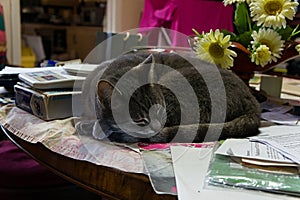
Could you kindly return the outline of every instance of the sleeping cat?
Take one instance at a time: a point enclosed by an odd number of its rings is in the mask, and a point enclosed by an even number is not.
[[[92,74],[91,81],[86,83],[85,90],[91,92],[91,88],[97,87],[94,92],[95,100],[91,105],[95,107],[96,123],[89,126],[95,138],[100,139],[107,138],[111,141],[124,143],[147,142],[155,143],[172,142],[202,142],[219,140],[229,138],[241,138],[258,134],[258,129],[260,125],[260,108],[258,103],[250,92],[248,87],[232,72],[220,69],[213,65],[189,56],[182,57],[176,53],[162,52],[143,52],[123,55],[102,65],[100,72]],[[85,126],[78,126],[83,130]]]

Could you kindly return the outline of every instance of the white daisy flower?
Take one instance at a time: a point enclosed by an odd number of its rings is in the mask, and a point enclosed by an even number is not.
[[[252,35],[253,41],[251,41],[253,51],[254,50],[255,50],[261,45],[266,45],[271,53],[270,62],[272,61],[276,62],[279,57],[280,59],[283,50],[284,48],[284,40],[281,40],[281,36],[275,31],[271,29],[266,29],[263,28],[259,29],[259,32],[253,31]]]
[[[257,65],[261,65],[262,67],[266,65],[269,61],[270,63],[271,57],[271,52],[267,46],[265,45],[260,45],[251,55],[251,62],[253,62]]]
[[[277,28],[286,27],[286,18],[290,20],[292,20],[295,14],[295,10],[298,5],[298,2],[293,1],[289,0],[255,0],[250,3],[249,8],[251,13],[250,14],[253,20],[253,21],[257,21],[257,25],[260,26]]]
[[[223,3],[225,6],[230,5],[237,3],[241,3],[246,1],[244,0],[223,0]]]
[[[206,61],[220,65],[223,69],[227,69],[233,66],[233,58],[231,57],[235,57],[238,55],[232,50],[228,49],[228,48],[231,44],[230,39],[230,35],[224,36],[218,29],[214,31],[212,30],[208,33],[207,34],[203,34],[203,38],[199,39],[196,45],[196,50],[198,54],[198,57]]]

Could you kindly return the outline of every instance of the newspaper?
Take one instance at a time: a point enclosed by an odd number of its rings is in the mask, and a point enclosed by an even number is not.
[[[59,154],[79,160],[84,160],[96,164],[118,169],[126,172],[139,173],[145,173],[142,159],[140,153],[125,147],[115,145],[111,143],[107,143],[99,141],[87,136],[80,136],[77,134],[73,125],[73,118],[67,118],[62,120],[44,121],[25,111],[11,105],[0,107],[0,124],[20,138],[31,143],[42,143],[47,148]]]

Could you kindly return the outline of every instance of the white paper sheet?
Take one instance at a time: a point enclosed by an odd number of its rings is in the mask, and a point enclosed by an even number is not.
[[[23,35],[26,41],[28,46],[33,50],[36,57],[37,61],[41,61],[46,58],[46,57],[42,41],[42,37],[41,36],[33,35]]]
[[[228,156],[232,156],[244,158],[248,158],[257,159],[276,162],[291,163],[293,163],[293,161],[285,157],[279,152],[275,149],[270,146],[257,142],[252,142],[248,139],[247,138],[245,139],[229,139],[225,140],[223,144],[217,149],[215,153],[224,155]]]
[[[283,133],[288,134],[299,133],[300,129],[300,127],[299,126],[295,126],[279,125],[275,125],[273,126],[263,127],[259,129],[260,131],[259,137],[260,136],[270,136],[281,135]]]
[[[263,102],[260,104],[262,109],[272,112],[279,113],[285,113],[291,110],[292,108],[292,106],[284,104],[283,103],[282,101],[281,103],[270,100],[266,100],[268,101]]]
[[[281,135],[267,136],[262,136],[252,137],[251,140],[254,141],[258,141],[271,147],[275,149],[280,152],[284,155],[292,160],[297,163],[300,164],[300,129],[299,127],[299,132],[286,134],[284,131]]]
[[[261,118],[278,124],[287,125],[299,126],[300,128],[300,118],[299,116],[288,113],[269,112],[268,112],[265,112],[261,114]]]
[[[5,66],[5,68],[0,71],[0,75],[5,75],[10,74],[8,75],[15,74],[25,73],[32,72],[38,72],[47,70],[51,69],[49,70],[63,70],[63,68],[56,67],[50,68],[45,68],[47,67],[41,68],[29,68],[13,67]]]
[[[284,125],[300,125],[299,121],[300,117],[287,112],[293,109],[293,101],[284,100],[280,99],[274,99],[274,98],[266,101],[260,104],[262,109],[267,111],[269,112],[264,112],[261,114],[261,118],[265,120]]]
[[[213,151],[212,148],[194,148],[175,146],[171,146],[171,151],[173,164],[175,175],[177,190],[179,199],[186,200],[199,199],[201,191],[204,186],[204,181],[205,177]]]
[[[214,189],[210,188],[206,188],[204,183],[205,179],[212,153],[212,149],[198,148],[194,148],[179,146],[172,146],[171,151],[176,182],[179,200],[198,200],[204,199],[241,200],[239,199],[248,200],[265,200],[294,199],[298,199],[293,197],[278,195],[271,194],[254,191],[235,189],[226,189],[214,187]]]

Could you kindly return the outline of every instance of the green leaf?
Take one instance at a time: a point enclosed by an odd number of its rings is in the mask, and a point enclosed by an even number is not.
[[[236,37],[236,34],[225,29],[222,29],[221,32],[226,36],[227,35],[231,35],[231,37]]]
[[[196,29],[192,28],[192,30],[197,36],[201,36],[203,35],[199,33]]]
[[[224,34],[224,36],[230,35],[230,37],[231,39],[229,40],[233,41],[237,41],[237,37],[239,37],[234,33],[224,29],[220,31]]]
[[[293,31],[293,29],[289,26],[285,27],[287,28],[282,28],[276,31],[281,35],[282,39],[283,40],[289,40],[291,35]]]
[[[260,31],[258,30],[261,29],[261,26],[258,26],[257,23],[254,23],[252,29],[253,32],[255,30],[256,32]]]
[[[248,31],[251,31],[251,19],[249,15],[249,13],[248,6],[246,2],[241,2],[243,3],[238,3],[236,6],[234,20],[234,24],[237,31],[240,34],[244,33]]]
[[[239,35],[238,39],[237,37],[237,42],[241,44],[245,47],[246,47],[247,49],[248,45],[250,45],[250,41],[252,40],[251,34],[253,33],[250,31],[246,31],[248,32],[245,32]]]
[[[300,30],[298,30],[298,25],[294,28],[293,28],[288,25],[287,24],[286,28],[282,28],[277,30],[278,33],[282,36],[282,40],[288,40],[286,41],[293,40],[300,34]]]

